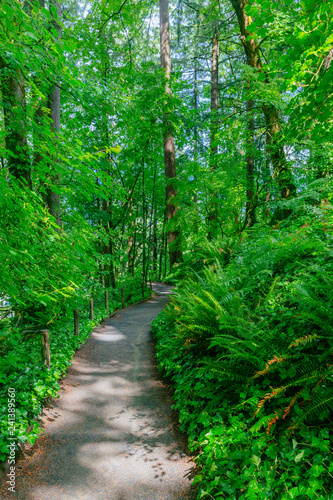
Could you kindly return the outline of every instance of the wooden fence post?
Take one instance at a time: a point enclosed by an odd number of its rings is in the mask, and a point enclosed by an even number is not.
[[[109,313],[109,303],[108,296],[108,292],[106,289],[105,294],[105,306],[107,313],[108,315]]]
[[[94,311],[93,304],[93,300],[91,297],[90,302],[90,320],[93,321],[94,319]]]
[[[152,282],[150,277],[150,295],[152,296],[153,289],[152,288]]]
[[[49,371],[51,366],[50,361],[50,351],[49,334],[49,330],[41,330],[41,344],[42,348],[41,350],[43,363],[47,369]]]
[[[124,287],[121,288],[122,296],[122,308],[126,307],[125,306],[124,290]]]
[[[78,308],[74,310],[74,334],[77,336],[79,336],[79,310]]]

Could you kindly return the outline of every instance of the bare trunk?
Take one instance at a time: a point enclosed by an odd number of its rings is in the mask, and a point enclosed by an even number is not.
[[[274,171],[274,177],[277,179],[282,198],[288,198],[296,195],[296,188],[293,182],[291,171],[287,162],[281,138],[281,124],[277,108],[272,104],[263,104],[262,107],[266,124],[267,145]],[[251,38],[250,33],[247,28],[251,21],[245,12],[245,8],[247,4],[247,0],[230,0],[236,13],[241,33],[241,39],[247,59],[247,64],[252,67],[257,69],[259,72],[263,72],[263,68],[259,52],[259,48],[255,40]],[[269,83],[267,72],[265,75],[266,83]]]
[[[165,228],[167,217],[166,210],[165,210],[163,219],[162,234],[160,246],[159,266],[159,271],[158,276],[159,280],[161,280],[162,272],[163,259],[165,243],[166,236],[165,233]]]
[[[142,266],[143,280],[146,281],[146,237],[147,223],[146,204],[145,195],[146,197],[145,188],[145,182],[144,167],[144,163],[142,166],[142,202],[143,200],[142,207],[142,222],[143,226],[142,233],[142,243],[143,247],[142,254]]]
[[[109,219],[110,213],[110,202],[103,199],[104,224],[104,228],[106,232],[107,236],[107,244],[104,245],[103,251],[103,255],[107,256],[106,261],[104,265],[104,275],[105,287],[108,288],[110,287],[115,288],[116,282],[115,272],[113,259],[114,257],[114,248],[111,234],[110,233],[110,223]]]
[[[247,226],[251,226],[255,223],[256,219],[255,214],[255,194],[254,171],[254,123],[253,108],[254,106],[253,99],[248,99],[246,104],[247,118],[247,128],[246,147],[247,151],[246,158],[246,167],[247,189],[246,214],[246,220],[245,222]]]
[[[216,133],[218,129],[218,117],[217,117],[219,101],[218,75],[219,55],[219,41],[218,20],[215,20],[212,42],[211,79],[211,112],[210,135],[210,170],[213,171],[216,169],[216,165],[218,149],[216,142]],[[208,238],[211,239],[216,236],[217,232],[217,199],[217,192],[211,193],[210,212],[208,216],[209,226]]]
[[[156,273],[157,269],[157,260],[158,256],[157,251],[157,223],[156,210],[154,207],[153,214],[153,235],[152,239],[153,253],[153,272]]]
[[[55,85],[49,94],[48,103],[48,107],[51,119],[52,126],[55,136],[58,137],[60,133],[60,86]],[[44,196],[44,200],[50,213],[56,220],[58,225],[62,227],[60,200],[59,194],[53,191],[52,186],[46,186],[46,192]],[[57,18],[53,20],[53,27],[57,30],[59,40],[61,36],[61,28],[57,21],[61,15],[61,8],[58,0],[52,0],[50,3],[50,8],[52,6],[56,8]],[[60,184],[60,178],[58,174],[54,174],[51,179],[52,185]]]
[[[197,59],[195,55],[194,62],[194,106],[195,112],[194,135],[193,147],[194,161],[194,193],[193,197],[194,211],[193,223],[194,229],[194,233],[197,234],[198,232],[198,210],[197,187],[197,171],[198,153],[197,149],[198,137],[197,116],[198,104],[198,99],[197,76]]]
[[[212,55],[211,82],[211,115],[210,138],[210,149],[211,155],[210,160],[210,166],[211,170],[216,170],[216,156],[218,152],[218,148],[215,142],[216,138],[216,133],[218,129],[218,119],[217,115],[219,106],[219,98],[218,77],[219,55],[219,43],[218,20],[215,21],[212,43]]]
[[[177,204],[177,192],[175,183],[176,179],[175,150],[174,138],[171,131],[171,126],[169,122],[167,113],[165,113],[164,120],[165,129],[164,138],[164,156],[166,183],[166,197],[167,217],[169,222],[175,218],[178,209]],[[171,95],[171,91],[169,84],[171,69],[170,43],[169,30],[169,11],[168,0],[159,0],[160,18],[160,39],[161,61],[161,66],[165,71],[166,83],[165,90],[166,96]],[[182,256],[180,234],[180,229],[178,225],[169,229],[168,233],[169,245],[169,252],[170,266],[182,261]]]
[[[137,248],[136,244],[137,236],[137,214],[136,216],[134,233],[133,250],[133,256],[131,266],[131,272],[132,276],[134,276],[135,268],[136,250]],[[137,213],[138,215],[138,212]]]
[[[128,271],[131,275],[133,264],[133,251],[134,239],[134,235],[130,234],[129,238],[128,239]],[[130,231],[132,231],[132,228],[133,224],[131,223]]]

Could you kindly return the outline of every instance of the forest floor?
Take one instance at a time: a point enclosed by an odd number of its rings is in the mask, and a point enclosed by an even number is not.
[[[188,477],[194,465],[187,454],[186,439],[177,429],[177,417],[171,409],[172,402],[170,390],[158,374],[150,330],[152,321],[166,305],[171,288],[156,282],[154,289],[157,295],[144,303],[128,307],[107,320],[94,330],[86,344],[77,352],[61,386],[60,398],[52,400],[50,405],[44,409],[42,417],[42,435],[30,449],[26,449],[17,462],[16,493],[9,493],[4,486],[0,492],[0,498],[14,498],[25,500],[167,500],[195,499],[195,493]]]

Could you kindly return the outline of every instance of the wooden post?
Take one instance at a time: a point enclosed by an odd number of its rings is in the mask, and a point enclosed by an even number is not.
[[[74,309],[74,334],[77,336],[79,336],[79,310],[78,307],[75,311]]]
[[[152,296],[153,291],[152,286],[152,282],[150,277],[150,295]]]
[[[121,288],[122,296],[122,308],[126,307],[125,306],[124,290],[124,287]]]
[[[93,321],[94,319],[94,311],[93,304],[93,300],[91,297],[90,302],[90,320]]]
[[[105,294],[105,306],[107,313],[108,315],[109,313],[109,303],[108,296],[108,292],[106,289]]]
[[[50,370],[51,365],[50,362],[50,351],[49,334],[49,330],[41,330],[41,344],[42,348],[41,351],[43,364],[44,364],[47,370]]]

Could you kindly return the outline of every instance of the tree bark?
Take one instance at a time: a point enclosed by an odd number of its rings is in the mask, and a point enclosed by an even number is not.
[[[198,234],[198,207],[197,184],[197,176],[198,154],[198,128],[197,123],[198,101],[197,74],[197,58],[195,54],[194,61],[194,87],[193,91],[194,95],[194,107],[195,113],[194,134],[193,147],[194,169],[194,192],[193,197],[194,211],[193,224],[194,234]]]
[[[147,216],[146,203],[145,196],[146,198],[145,187],[145,178],[144,163],[142,166],[142,247],[143,245],[142,252],[142,266],[143,280],[146,281],[146,270],[147,266],[146,261],[146,242],[147,236],[146,238],[147,226]]]
[[[216,167],[216,156],[218,152],[218,147],[215,142],[216,138],[216,133],[218,129],[218,121],[217,114],[219,107],[218,66],[219,68],[219,41],[218,20],[216,20],[214,24],[214,28],[212,41],[211,80],[211,114],[210,137],[210,150],[211,154],[210,163],[210,169],[215,171]]]
[[[178,210],[177,201],[177,192],[175,184],[176,178],[175,148],[174,139],[171,130],[171,126],[167,111],[164,116],[164,125],[165,129],[164,136],[164,156],[166,183],[166,204],[168,221],[171,222],[176,216]],[[165,92],[167,97],[171,95],[171,90],[169,84],[171,72],[170,38],[169,33],[169,11],[168,0],[159,0],[160,24],[160,38],[161,66],[164,70],[166,79]],[[169,249],[169,254],[170,266],[182,261],[182,257],[180,231],[179,225],[177,223],[175,227],[171,226],[168,231]]]
[[[136,242],[137,238],[137,231],[138,221],[137,223],[138,215],[138,210],[137,208],[137,213],[136,215],[134,232],[133,249],[133,257],[131,263],[131,273],[133,277],[135,273],[135,263],[137,248]]]
[[[157,219],[156,208],[154,208],[153,211],[153,234],[152,238],[153,256],[153,263],[152,261],[153,267],[153,273],[155,274],[157,270],[157,261],[158,257],[157,248]]]
[[[246,104],[247,118],[247,126],[246,149],[246,169],[247,187],[246,216],[246,220],[245,222],[246,226],[253,226],[256,220],[255,211],[255,194],[254,171],[254,121],[253,111],[254,105],[253,99],[248,99]]]
[[[213,33],[212,44],[211,75],[211,112],[210,135],[210,169],[213,173],[217,166],[216,163],[217,159],[218,147],[216,143],[216,133],[218,129],[218,118],[217,116],[219,104],[218,71],[219,59],[219,41],[218,20],[215,20]],[[217,193],[213,192],[211,195],[210,212],[208,216],[209,225],[208,238],[211,239],[216,236],[217,232]]]
[[[158,279],[161,280],[163,263],[164,250],[166,237],[165,230],[166,223],[167,217],[166,209],[165,208],[163,219],[162,231],[160,247],[159,266],[159,268]]]
[[[51,122],[55,137],[58,138],[60,133],[60,87],[56,85],[51,90],[48,97],[48,107],[51,119]],[[52,186],[47,185],[44,195],[44,201],[51,215],[55,218],[58,225],[62,227],[60,200],[59,194],[53,191]],[[57,17],[52,23],[58,34],[58,38],[61,39],[61,28],[57,21],[60,19],[61,13],[61,8],[58,0],[51,0],[49,7],[51,10],[51,6],[56,7]],[[60,178],[58,173],[52,175],[51,182],[54,184],[60,184]]]
[[[292,175],[284,151],[281,135],[281,125],[278,110],[273,104],[268,104],[264,103],[262,107],[265,119],[266,125],[267,145],[273,167],[274,175],[278,182],[282,198],[288,198],[296,195],[296,188],[293,182]],[[236,13],[241,33],[241,39],[248,65],[258,70],[259,72],[263,72],[263,67],[259,52],[259,48],[256,42],[250,35],[248,27],[251,22],[245,11],[247,0],[231,0],[232,5]],[[265,82],[269,83],[268,73],[265,73]]]
[[[197,83],[198,77],[198,43],[200,31],[200,21],[199,10],[196,13],[195,46],[194,51],[194,79],[193,94],[195,115],[194,128],[193,148],[194,170],[194,180],[193,201],[194,209],[193,222],[193,226],[194,234],[198,234],[198,197],[197,193],[198,173],[198,87]]]
[[[26,186],[31,189],[32,185],[31,178],[31,168],[27,138],[26,121],[25,82],[21,70],[5,60],[0,55],[0,70],[6,70],[6,76],[1,76],[1,86],[4,114],[4,122],[6,131],[5,142],[6,148],[8,152],[7,163],[9,174],[20,181]]]

